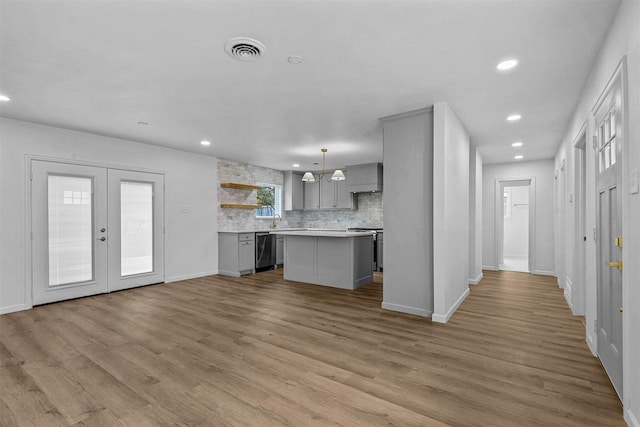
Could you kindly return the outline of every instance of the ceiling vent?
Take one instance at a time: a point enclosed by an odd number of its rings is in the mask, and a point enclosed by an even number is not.
[[[225,51],[233,58],[244,61],[250,61],[258,59],[265,53],[266,49],[262,43],[254,39],[243,37],[239,37],[231,39],[225,43]]]

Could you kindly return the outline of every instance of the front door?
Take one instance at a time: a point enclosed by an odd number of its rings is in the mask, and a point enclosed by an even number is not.
[[[63,163],[33,160],[31,164],[32,179],[31,212],[33,304],[35,305],[91,295],[164,281],[164,232],[163,175]]]
[[[598,329],[598,355],[619,396],[622,397],[622,335],[622,244],[621,195],[622,117],[622,79],[619,72],[617,77],[613,82],[595,112],[596,136],[595,134],[597,185],[597,277],[598,315],[597,319]]]

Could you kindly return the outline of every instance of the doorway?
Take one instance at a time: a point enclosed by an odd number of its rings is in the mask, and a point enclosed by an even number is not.
[[[32,296],[34,305],[42,304],[156,283],[164,282],[164,176],[159,174],[39,160],[31,160],[31,174]]]
[[[586,307],[586,246],[587,242],[586,219],[586,123],[581,129],[574,145],[574,153],[575,165],[574,170],[575,196],[572,201],[570,196],[570,203],[574,202],[574,217],[568,221],[573,221],[573,233],[570,233],[571,238],[570,243],[574,247],[573,270],[573,276],[574,282],[569,286],[565,287],[565,297],[574,315],[585,315]],[[571,227],[571,223],[567,223],[567,228]]]
[[[495,236],[496,257],[495,264],[499,270],[526,272],[531,272],[534,268],[535,260],[533,248],[535,247],[535,177],[526,178],[496,179],[496,213]]]
[[[503,192],[504,201],[503,224],[503,255],[500,270],[524,272],[529,272],[529,184],[525,185],[513,185],[505,186]]]

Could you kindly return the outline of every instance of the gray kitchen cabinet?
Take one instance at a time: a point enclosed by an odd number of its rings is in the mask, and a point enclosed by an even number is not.
[[[284,176],[284,211],[304,210],[304,184],[302,181],[302,173],[291,171],[285,171]]]
[[[323,179],[320,184],[320,209],[354,209],[358,206],[355,205],[353,193],[348,192],[347,188],[346,181],[333,181],[329,182]]]
[[[219,274],[229,276],[238,277],[244,274],[250,274],[255,272],[255,233],[219,232],[218,244],[219,262]]]
[[[377,249],[376,247],[377,257],[377,270],[379,271],[383,271],[383,253],[384,255],[383,246],[384,246],[383,242],[383,238],[384,234],[382,231],[378,231],[376,235],[376,241]]]
[[[284,251],[285,237],[282,235],[278,235],[276,239],[276,264],[279,265],[283,265],[284,263]]]
[[[316,210],[320,209],[320,185],[317,180],[320,178],[316,174],[316,183],[303,183],[304,187],[304,210]]]
[[[378,192],[383,190],[383,165],[380,163],[370,163],[372,164],[351,165],[346,167],[349,171],[349,177],[346,182],[348,191],[357,193],[358,192]]]

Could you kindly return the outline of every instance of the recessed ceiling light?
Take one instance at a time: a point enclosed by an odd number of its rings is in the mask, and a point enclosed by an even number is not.
[[[0,94],[0,101],[10,101],[10,98],[8,96]]]
[[[298,55],[292,55],[288,57],[288,62],[292,64],[300,64],[302,61],[302,57]]]
[[[206,146],[210,146],[211,144],[211,142],[207,140],[202,140],[201,143],[201,145]]]
[[[509,59],[501,62],[496,65],[496,69],[500,71],[504,71],[509,70],[517,66],[518,62],[518,60],[514,59]]]
[[[515,158],[514,159],[518,160],[523,159],[524,156],[522,155],[517,155],[513,157]]]
[[[521,115],[519,114],[513,114],[507,117],[508,122],[509,121],[517,121],[521,119]]]
[[[524,144],[521,142],[515,142],[511,144],[513,148],[514,147],[520,147]]]
[[[301,167],[300,166],[300,164],[296,164],[298,163],[291,165],[295,168]]]

